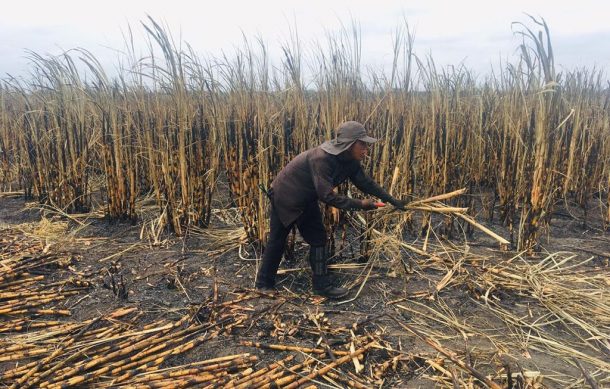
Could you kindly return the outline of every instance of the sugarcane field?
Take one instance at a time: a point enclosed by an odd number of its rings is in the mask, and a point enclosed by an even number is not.
[[[522,14],[519,20],[502,28],[517,38],[512,57],[489,74],[478,74],[464,66],[437,66],[433,56],[418,51],[417,30],[405,22],[394,29],[387,56],[389,71],[363,65],[364,38],[355,20],[314,43],[299,39],[296,29],[281,39],[279,59],[272,56],[265,40],[243,33],[241,42],[219,55],[203,54],[190,45],[188,33],[170,29],[160,17],[145,16],[124,31],[124,47],[116,47],[114,67],[84,46],[52,54],[28,49],[26,76],[0,75],[0,388],[352,388],[610,388],[610,82],[605,67],[560,67],[552,26],[541,16]]]

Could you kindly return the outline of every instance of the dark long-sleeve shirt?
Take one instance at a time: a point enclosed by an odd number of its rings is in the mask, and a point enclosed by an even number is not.
[[[273,205],[283,225],[288,226],[300,216],[310,203],[319,200],[334,207],[342,209],[362,209],[361,201],[334,193],[333,189],[348,179],[361,191],[379,198],[383,201],[387,201],[392,197],[369,177],[364,172],[359,162],[341,154],[337,155],[329,154],[320,147],[316,147],[308,150],[298,155],[283,168],[272,183],[273,193]]]

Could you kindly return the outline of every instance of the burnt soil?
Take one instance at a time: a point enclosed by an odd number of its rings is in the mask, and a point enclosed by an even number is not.
[[[252,308],[276,307],[251,325],[227,333],[167,362],[176,365],[226,355],[249,352],[258,356],[261,366],[284,356],[285,352],[267,351],[241,345],[242,340],[298,345],[312,347],[321,338],[314,331],[302,329],[312,327],[311,317],[323,317],[330,328],[352,328],[356,336],[367,333],[382,340],[384,344],[410,357],[387,371],[382,380],[376,380],[376,386],[417,388],[438,387],[438,382],[429,378],[439,374],[425,360],[441,360],[438,353],[423,341],[399,326],[393,318],[398,318],[406,323],[415,321],[412,313],[396,308],[396,302],[414,308],[440,301],[451,309],[458,321],[484,323],[500,332],[505,330],[500,320],[484,308],[480,301],[481,297],[463,285],[453,284],[435,293],[434,288],[446,272],[426,266],[427,258],[404,252],[401,262],[383,261],[373,268],[358,298],[340,305],[312,295],[304,241],[297,240],[294,255],[282,262],[282,269],[305,268],[279,276],[279,295],[289,300],[276,308],[277,296],[258,295],[247,302]],[[64,217],[47,215],[51,220],[69,222],[69,230],[77,232],[45,242],[49,252],[70,255],[73,260],[70,271],[48,271],[49,277],[68,277],[70,272],[87,276],[92,282],[92,288],[53,306],[71,309],[72,316],[60,320],[80,321],[89,319],[122,307],[137,307],[143,314],[139,320],[144,324],[160,319],[176,320],[214,297],[215,290],[220,301],[229,300],[253,287],[257,261],[250,260],[258,255],[256,248],[244,246],[242,250],[231,249],[223,253],[204,236],[192,234],[185,239],[166,233],[162,234],[162,243],[156,246],[140,238],[141,224],[110,222],[102,218],[90,218],[84,228]],[[516,369],[541,372],[543,376],[557,375],[582,379],[581,371],[546,352],[538,350],[499,350],[486,338],[473,334],[469,337],[453,336],[439,342],[466,359],[476,369],[493,377],[502,370],[502,354],[509,354]],[[547,236],[543,239],[540,252],[570,251],[584,258],[594,257],[588,264],[610,276],[610,234],[602,230],[600,221],[594,218],[585,226],[577,209],[562,208],[554,218]],[[38,210],[24,210],[24,199],[0,197],[0,230],[17,232],[24,224],[40,222],[42,215]],[[467,239],[471,252],[501,262],[515,256],[514,252],[501,250],[495,242],[478,231]],[[348,239],[345,243],[349,248],[334,263],[360,263],[358,242]],[[348,284],[361,274],[362,268],[336,271],[338,280]],[[367,367],[387,360],[388,354],[382,350],[372,352],[364,359]],[[501,302],[519,312],[519,297],[504,290]],[[508,231],[500,225],[487,225],[502,236],[508,236]],[[544,387],[562,387],[554,380],[543,380]],[[458,374],[466,381],[472,378],[458,368]],[[125,293],[113,291],[113,280]],[[463,247],[464,241],[458,236],[453,243]],[[213,219],[214,227],[224,227],[222,222]],[[331,339],[340,347],[344,339]],[[438,324],[439,332],[447,328]]]

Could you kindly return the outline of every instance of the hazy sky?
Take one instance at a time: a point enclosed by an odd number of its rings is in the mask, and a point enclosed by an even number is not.
[[[415,33],[415,53],[420,56],[431,54],[438,66],[463,64],[479,73],[488,71],[490,66],[513,55],[520,40],[513,33],[511,26],[512,21],[530,22],[525,13],[544,17],[550,27],[558,67],[593,66],[610,71],[610,2],[605,0],[553,1],[518,0],[504,1],[427,0],[415,1],[373,0],[242,1],[220,0],[213,1],[151,0],[122,0],[86,1],[58,0],[3,2],[0,18],[0,78],[7,74],[24,75],[28,68],[25,48],[40,53],[60,54],[64,49],[80,47],[90,50],[106,65],[111,68],[116,65],[117,51],[123,48],[123,33],[130,24],[138,41],[144,42],[144,31],[140,24],[147,14],[169,26],[175,38],[183,37],[200,55],[219,55],[222,49],[229,51],[242,40],[242,32],[249,37],[261,36],[274,56],[280,43],[287,40],[289,28],[295,26],[305,49],[317,40],[323,40],[326,33],[336,31],[342,24],[349,25],[353,19],[359,23],[362,36],[362,55],[364,64],[376,68],[389,64],[392,57],[392,35],[405,18]]]

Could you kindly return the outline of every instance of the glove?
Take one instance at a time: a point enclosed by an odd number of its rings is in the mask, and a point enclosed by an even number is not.
[[[404,211],[406,210],[405,206],[407,203],[407,201],[405,200],[400,200],[393,197],[387,200],[390,204],[391,204],[396,208],[402,211]]]
[[[361,205],[362,209],[367,210],[373,210],[378,208],[377,204],[376,206],[376,201],[372,199],[363,199],[365,200],[361,200]]]

